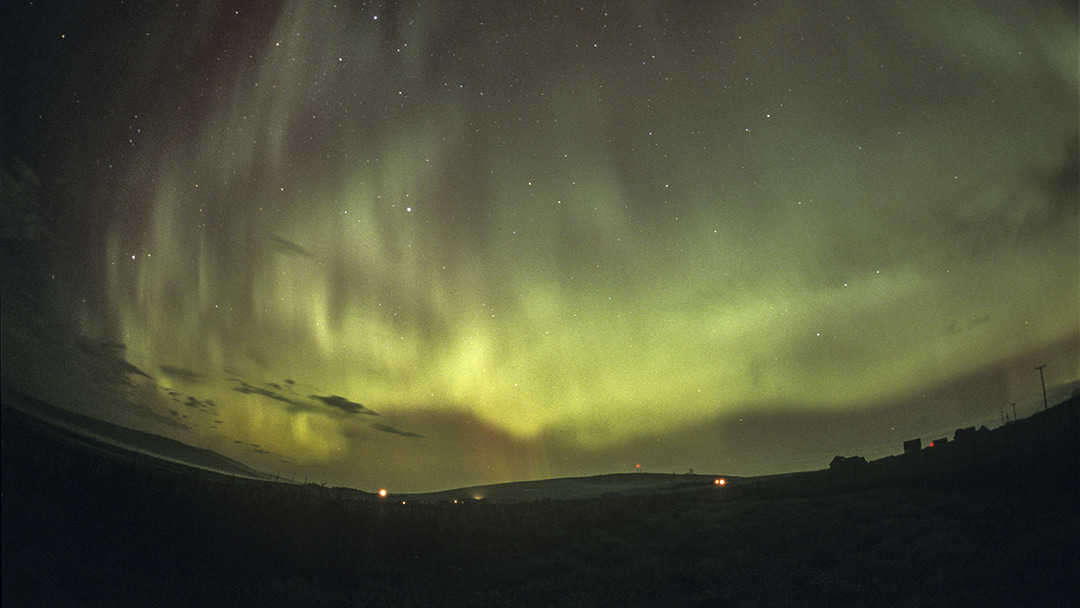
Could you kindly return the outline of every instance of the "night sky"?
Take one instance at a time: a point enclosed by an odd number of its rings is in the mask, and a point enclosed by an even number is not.
[[[1067,396],[1080,376],[1077,8],[1074,2],[292,2],[6,2],[3,11],[3,150],[8,193],[18,184],[37,196],[48,235],[33,239],[50,261],[28,298],[47,305],[4,314],[4,383],[72,409],[214,449],[266,472],[365,489],[432,490],[488,482],[625,471],[761,474],[827,467],[833,455],[895,455],[908,438],[936,439],[967,425],[999,426],[1015,402],[1022,417],[1043,408],[1037,365],[1043,365],[1050,397]],[[63,322],[33,322],[47,309]]]

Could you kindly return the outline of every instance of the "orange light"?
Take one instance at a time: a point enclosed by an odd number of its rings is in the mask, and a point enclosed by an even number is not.
[[[721,486],[726,484],[726,480],[721,478],[722,479],[718,479],[714,480],[714,484],[718,485],[722,485]]]
[[[385,497],[387,494],[387,490],[385,489],[380,489],[379,492],[380,497]]]

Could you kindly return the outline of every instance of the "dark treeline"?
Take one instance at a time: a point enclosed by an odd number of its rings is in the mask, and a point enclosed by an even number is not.
[[[512,503],[406,501],[332,488],[189,474],[142,459],[99,453],[42,432],[35,421],[3,408],[3,605],[366,605],[625,605],[663,603],[710,605],[721,602],[803,605],[923,605],[929,602],[1005,605],[1062,605],[1077,596],[1078,490],[1077,399],[967,443],[961,440],[910,454],[823,471],[741,480],[722,488],[690,485],[673,492]]]

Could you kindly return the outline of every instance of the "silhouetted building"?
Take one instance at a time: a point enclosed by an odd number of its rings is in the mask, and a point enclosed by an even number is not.
[[[916,438],[905,442],[903,444],[904,453],[906,454],[919,452],[922,448],[920,438]]]
[[[972,427],[962,428],[956,430],[954,434],[954,439],[952,440],[959,442],[964,441],[968,441],[974,439],[976,432],[975,428],[973,425]]]
[[[863,465],[867,464],[866,458],[861,456],[849,457],[845,457],[838,455],[830,462],[830,470],[850,470]]]

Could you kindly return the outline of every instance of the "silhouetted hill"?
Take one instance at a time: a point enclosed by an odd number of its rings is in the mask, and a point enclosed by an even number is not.
[[[3,386],[2,393],[4,424],[14,423],[17,417],[20,425],[33,426],[41,433],[50,433],[118,457],[131,457],[137,454],[158,458],[193,467],[202,468],[227,474],[265,479],[266,475],[238,462],[207,449],[198,448],[166,437],[113,424],[56,407]]]
[[[867,462],[857,457],[835,459],[829,469],[809,472],[739,480],[726,487],[729,496],[785,497],[889,487],[910,488],[936,488],[1031,496],[1050,494],[1076,501],[1080,495],[1080,425],[1078,418],[1080,398],[1074,397],[1046,410],[995,429],[958,429],[951,440],[933,444],[911,452]]]
[[[727,483],[738,478],[708,475],[641,473],[620,473],[580,477],[548,479],[473,486],[429,493],[399,495],[401,499],[430,502],[448,501],[483,500],[498,502],[528,502],[545,499],[565,500],[594,498],[607,495],[669,494],[682,492],[688,489],[715,485],[716,480],[723,478]]]
[[[1080,598],[1080,514],[1076,399],[1025,420],[905,455],[806,473],[731,479],[721,487],[702,476],[630,474],[518,483],[489,488],[491,495],[548,495],[538,500],[458,500],[451,493],[383,498],[352,490],[270,482],[155,465],[91,448],[30,418],[3,411],[3,605],[306,606],[550,606],[721,605],[868,606],[978,605],[1025,606],[1075,605]]]
[[[572,478],[548,479],[469,487],[431,493],[403,495],[398,498],[428,501],[481,499],[499,502],[533,501],[540,499],[582,499],[614,494],[628,496],[644,494],[673,495],[696,491],[714,492],[721,489],[727,498],[801,496],[888,486],[941,486],[1007,492],[1076,492],[1080,486],[1080,433],[1077,410],[1080,399],[1073,398],[1049,409],[996,429],[958,429],[952,441],[922,448],[917,451],[870,461],[857,457],[838,457],[828,469],[754,477],[715,475],[624,473]],[[722,488],[715,487],[717,478],[726,480]]]

